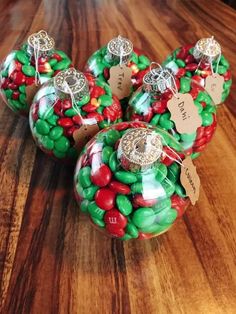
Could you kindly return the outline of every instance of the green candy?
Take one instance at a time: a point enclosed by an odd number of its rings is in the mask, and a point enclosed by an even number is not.
[[[13,110],[20,110],[24,108],[23,104],[19,101],[18,100],[8,99],[8,102],[10,106],[11,106]]]
[[[59,126],[57,126],[53,127],[50,131],[49,136],[52,140],[56,140],[58,139],[62,136],[63,132],[63,128]]]
[[[29,65],[23,65],[22,67],[22,71],[26,76],[30,77],[35,76],[35,68],[33,66]]]
[[[57,125],[57,121],[59,118],[57,115],[53,114],[53,115],[48,118],[47,117],[47,122],[53,126],[56,126]]]
[[[197,135],[195,131],[194,133],[189,134],[185,133],[180,134],[181,141],[188,142],[193,142],[196,138]]]
[[[4,90],[4,91],[7,99],[12,97],[13,91],[14,90],[8,89]]]
[[[38,119],[35,124],[36,129],[37,133],[41,134],[42,135],[47,135],[49,133],[50,129],[49,125],[46,121],[39,119]]]
[[[70,143],[68,139],[64,136],[62,136],[58,139],[54,142],[54,143],[56,150],[60,151],[61,152],[65,152],[69,149],[70,145]]]
[[[174,122],[170,120],[170,113],[168,112],[166,113],[165,113],[162,115],[161,116],[159,120],[159,124],[163,129],[168,130],[174,128]]]
[[[82,106],[86,104],[90,101],[90,95],[88,94],[89,95],[84,95],[80,101],[78,101],[79,106]]]
[[[83,213],[87,213],[88,211],[88,205],[91,203],[89,201],[85,199],[85,200],[82,201],[80,205],[80,208]]]
[[[133,183],[131,186],[131,190],[133,194],[140,193],[138,194],[142,194],[143,190],[143,186],[142,182],[135,182],[137,183]]]
[[[49,136],[45,135],[43,137],[42,135],[41,142],[42,144],[46,149],[51,150],[54,148],[54,144],[53,140],[50,139]]]
[[[167,199],[160,200],[154,205],[153,209],[155,213],[158,213],[166,209],[170,209],[171,207],[171,202],[170,198],[165,198]]]
[[[105,146],[102,151],[102,161],[106,164],[110,163],[109,162],[110,156],[112,155],[113,151],[112,147],[110,146]]]
[[[20,85],[19,87],[19,91],[22,93],[26,93],[26,86],[24,85]]]
[[[185,190],[182,185],[178,184],[175,185],[175,190],[176,194],[177,194],[181,197],[183,198],[186,197],[186,193]]]
[[[58,150],[54,148],[53,150],[53,154],[54,154],[56,158],[62,159],[65,158],[66,155],[65,152],[58,151]]]
[[[124,236],[120,238],[120,239],[124,241],[129,240],[133,238],[131,235],[127,234],[124,235]]]
[[[200,156],[200,153],[198,152],[194,152],[196,153],[192,153],[191,156],[192,159],[195,159]]]
[[[150,233],[157,234],[161,233],[168,229],[170,226],[171,225],[166,225],[162,226],[158,224],[155,223],[155,224],[150,225],[150,226],[139,229],[139,231],[146,233]]]
[[[90,176],[91,174],[91,168],[89,166],[85,166],[87,167],[84,167],[80,169],[78,177],[79,177],[79,181],[82,187],[85,188],[89,187],[91,184]]]
[[[92,217],[93,217],[99,220],[102,220],[104,215],[106,211],[104,210],[103,210],[96,205],[95,201],[94,201],[90,203],[88,207],[88,211]]]
[[[26,94],[20,94],[19,99],[22,104],[26,104]]]
[[[153,224],[155,220],[155,214],[152,208],[143,207],[136,210],[133,215],[132,221],[136,227],[141,228],[149,226]]]
[[[116,198],[116,203],[119,210],[122,214],[126,216],[130,214],[131,213],[133,209],[132,204],[128,198],[127,196],[123,195],[118,195]]]
[[[156,170],[156,174],[155,178],[160,182],[161,182],[166,178],[167,174],[167,167],[163,164],[159,164],[157,169]]]
[[[109,166],[112,171],[115,172],[118,166],[117,154],[115,150],[111,155],[109,159]]]
[[[181,68],[184,68],[185,66],[185,62],[181,59],[176,59],[176,61],[175,61],[177,65]]]
[[[129,222],[126,227],[125,230],[132,238],[138,238],[139,234],[138,230],[135,225],[131,222]]]
[[[188,93],[191,89],[191,80],[187,78],[182,77],[181,79],[180,77],[180,83],[181,91],[185,93]]]
[[[171,208],[172,209],[167,209],[162,211],[156,215],[156,217],[155,221],[160,225],[169,225],[173,223],[176,220],[177,216],[177,211]]]
[[[116,173],[115,171],[115,176],[117,180],[123,183],[127,184],[131,184],[136,182],[137,180],[137,178],[135,174],[130,172],[122,171],[117,171]]]
[[[16,57],[19,62],[25,65],[28,65],[30,61],[28,55],[23,51],[20,50],[16,52]]]
[[[144,64],[146,68],[147,67],[150,65],[150,60],[144,55],[140,55],[138,58],[140,63]]]
[[[221,75],[226,73],[227,71],[227,67],[223,66],[224,65],[219,65],[218,68],[218,73],[221,74]]]
[[[111,124],[107,121],[104,120],[99,123],[99,128],[102,129],[103,129],[109,126]]]
[[[73,116],[77,115],[76,109],[75,111],[73,108],[69,108],[71,109],[67,109],[65,112],[65,115],[69,117],[73,117]]]
[[[160,114],[155,114],[153,118],[151,119],[150,124],[156,126],[157,125],[159,120],[161,116]]]
[[[66,58],[65,58],[61,61],[60,61],[52,67],[54,71],[63,70],[67,69],[70,65],[71,63],[70,59]]]
[[[38,114],[40,118],[44,120],[50,118],[51,115],[52,117],[54,110],[53,112],[53,107],[49,107],[45,108],[46,107],[42,106],[39,109]]]
[[[139,70],[143,70],[147,68],[147,65],[146,65],[142,63],[138,63],[137,66]]]
[[[105,227],[105,222],[102,220],[100,220],[92,216],[91,217],[91,218],[94,223],[95,224],[99,226],[101,228]]]
[[[223,55],[221,55],[220,64],[227,68],[228,70],[229,66],[229,63]]]
[[[212,124],[213,122],[213,115],[210,113],[206,111],[203,111],[201,114],[202,121],[202,125],[204,126],[208,126]]]
[[[53,58],[49,60],[48,63],[49,63],[51,67],[55,66],[58,61],[59,60]]]
[[[106,133],[106,143],[111,146],[114,146],[117,141],[117,139],[118,141],[120,137],[120,133],[117,130],[111,129]]]
[[[164,189],[166,193],[167,198],[168,197],[171,197],[175,191],[175,185],[172,181],[168,180],[166,180],[162,182],[162,186]]]
[[[98,99],[101,103],[102,106],[107,107],[111,105],[113,101],[112,97],[108,95],[101,95]]]
[[[196,100],[194,102],[195,105],[198,109],[198,113],[201,113],[203,109],[203,108],[200,102]]]
[[[168,172],[167,176],[170,181],[175,182],[176,182],[179,177],[180,171],[180,166],[176,163],[174,163],[168,167]]]
[[[139,58],[137,54],[133,52],[131,57],[131,61],[136,64],[139,62]]]
[[[82,196],[86,199],[90,201],[92,201],[96,192],[97,192],[98,188],[98,187],[93,185],[83,190]]]

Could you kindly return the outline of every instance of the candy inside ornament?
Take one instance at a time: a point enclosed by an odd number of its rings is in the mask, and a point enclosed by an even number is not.
[[[122,113],[120,103],[116,96],[112,95],[110,87],[105,83],[95,79],[89,74],[84,74],[72,68],[59,72],[52,80],[43,85],[36,95],[30,110],[30,125],[33,136],[36,142],[43,151],[54,158],[68,160],[77,158],[78,153],[89,140],[94,135],[101,129],[106,127],[113,123],[122,121]]]
[[[143,121],[159,127],[170,133],[183,147],[187,155],[191,155],[194,158],[198,156],[200,152],[204,150],[208,142],[210,142],[216,128],[216,108],[212,99],[205,89],[195,81],[187,77],[180,78],[173,76],[170,70],[158,66],[159,67],[151,68],[149,72],[144,76],[143,85],[134,93],[130,99],[126,114],[128,119],[134,121]]]
[[[141,122],[121,122],[101,131],[92,139],[87,144],[83,150],[77,163],[74,179],[75,185],[75,194],[81,210],[89,216],[93,225],[108,235],[125,240],[136,238],[141,239],[148,239],[167,231],[171,227],[178,217],[182,216],[189,202],[188,193],[181,182],[181,176],[189,168],[184,166],[185,155],[182,151],[181,145],[176,142],[168,133],[162,130]],[[196,200],[198,196],[199,190],[195,181],[196,187]]]
[[[134,48],[132,42],[125,38],[118,36],[117,38],[113,38],[108,44],[95,52],[89,59],[85,67],[85,71],[90,73],[104,81],[109,83],[113,91],[119,98],[121,100],[127,97],[142,84],[142,79],[147,71],[150,64],[149,58],[147,57],[145,53],[138,49]]]
[[[232,75],[230,69],[229,63],[222,53],[220,44],[212,37],[210,38],[204,38],[199,40],[196,44],[186,45],[177,49],[164,61],[163,66],[164,66],[172,70],[175,75],[179,78],[186,76],[195,80],[209,92],[216,105],[223,103],[229,95],[232,82]]]
[[[13,111],[23,115],[28,115],[30,105],[35,94],[40,85],[47,81],[54,76],[60,71],[69,68],[71,65],[71,60],[63,51],[54,49],[55,42],[44,30],[29,36],[27,43],[23,44],[21,48],[10,53],[1,64],[0,74],[1,78],[0,87],[1,85],[1,94],[4,101]]]

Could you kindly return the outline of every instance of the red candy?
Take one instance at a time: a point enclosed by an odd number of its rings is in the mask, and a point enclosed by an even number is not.
[[[114,207],[115,199],[115,192],[107,188],[100,188],[96,193],[95,197],[95,201],[98,207],[105,210],[110,210]]]
[[[129,186],[122,183],[118,181],[112,181],[109,186],[113,191],[120,194],[125,194],[123,195],[129,194],[131,190]]]
[[[93,183],[94,184],[100,187],[104,187],[104,186],[108,185],[111,179],[111,175],[112,176],[110,168],[107,165],[103,164],[102,165],[101,164],[97,170],[96,168],[96,171],[91,173],[91,180]]]

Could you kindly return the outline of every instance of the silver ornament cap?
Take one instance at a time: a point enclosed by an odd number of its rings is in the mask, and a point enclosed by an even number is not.
[[[208,38],[203,38],[198,41],[195,46],[193,50],[193,55],[196,60],[200,60],[207,63],[211,63],[218,58],[221,54],[221,47],[219,43],[212,37]]]
[[[151,69],[148,73],[146,73],[143,79],[144,86],[147,91],[164,93],[167,89],[171,88],[174,89],[175,87],[173,81],[173,76],[170,70],[166,68],[153,68],[155,69]]]
[[[80,72],[73,68],[70,68],[65,70],[58,73],[54,78],[54,85],[57,90],[65,94],[69,94],[69,95],[73,94],[74,98],[79,101],[85,96],[89,94],[89,89],[88,82],[85,76],[82,72]]]
[[[121,61],[121,63],[127,63],[133,51],[133,45],[131,41],[130,40],[119,35],[118,37],[114,38],[108,43],[107,47],[108,53],[108,57],[110,60],[114,60]]]
[[[54,39],[48,35],[46,31],[42,30],[37,33],[35,33],[31,34],[28,38],[28,52],[31,54],[33,54],[37,48],[39,56],[46,56],[51,54],[53,49],[54,49],[55,43]]]

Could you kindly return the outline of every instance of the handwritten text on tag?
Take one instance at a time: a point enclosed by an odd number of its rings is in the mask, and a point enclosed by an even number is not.
[[[132,73],[132,69],[128,67],[125,65],[117,65],[110,68],[110,77],[108,81],[108,83],[109,83],[113,93],[120,99],[127,97],[130,94],[131,90],[131,83],[132,85],[131,79]]]
[[[200,180],[195,167],[190,156],[189,156],[184,159],[184,160],[182,164],[180,178],[181,183],[185,189],[187,197],[188,195],[190,199],[190,200],[193,206],[199,198]]]
[[[206,78],[205,84],[205,88],[206,90],[212,98],[215,104],[217,105],[221,103],[222,95],[223,91],[224,77],[219,75],[220,74],[214,73],[216,74],[211,75]]]
[[[197,128],[201,126],[202,122],[202,120],[198,112],[198,108],[195,105],[193,99],[191,95],[187,93],[186,94],[178,93],[174,96],[168,101],[167,106],[171,114],[171,119],[175,124],[177,131],[182,134],[185,133],[190,134],[196,132]]]

